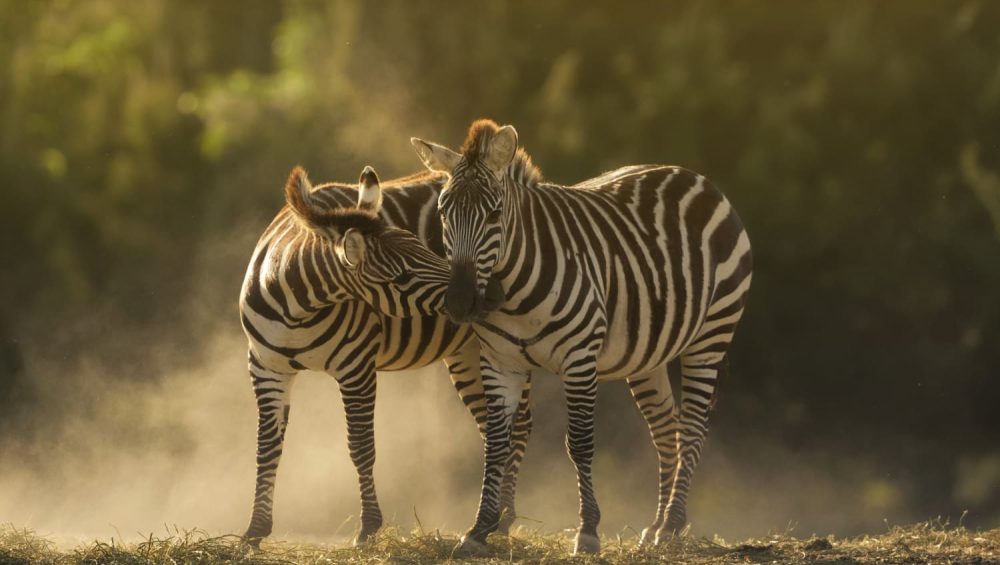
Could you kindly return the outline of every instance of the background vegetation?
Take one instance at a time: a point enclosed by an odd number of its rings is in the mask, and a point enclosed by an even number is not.
[[[0,448],[0,471],[18,446],[20,467],[43,468],[50,453],[41,447],[60,421],[48,407],[85,359],[99,359],[112,389],[143,383],[169,387],[147,369],[151,359],[166,355],[178,366],[202,364],[207,333],[239,333],[234,303],[253,241],[281,203],[280,185],[291,166],[304,163],[315,179],[352,179],[370,162],[387,178],[419,169],[407,141],[411,134],[457,146],[469,121],[484,116],[517,126],[521,141],[550,180],[571,183],[621,165],[646,162],[681,164],[707,174],[730,196],[748,227],[756,254],[754,288],[715,415],[711,447],[735,468],[755,469],[768,488],[811,480],[815,468],[834,478],[824,499],[832,506],[850,491],[856,528],[869,528],[889,514],[906,520],[970,510],[967,525],[1000,526],[1000,158],[1000,6],[989,1],[787,2],[453,2],[34,1],[0,0]],[[623,461],[648,441],[638,425],[616,426],[613,419],[600,432],[601,457]],[[560,451],[562,424],[555,418],[540,427],[529,452]],[[633,410],[626,395],[612,384],[603,393],[601,413]],[[145,442],[146,448],[182,452],[182,440]],[[53,367],[65,370],[56,385],[42,376]]]

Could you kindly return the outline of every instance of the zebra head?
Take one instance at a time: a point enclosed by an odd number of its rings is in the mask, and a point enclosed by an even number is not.
[[[358,186],[358,203],[356,208],[334,208],[315,196],[305,171],[300,166],[293,169],[286,185],[286,201],[293,213],[304,226],[332,246],[336,259],[326,267],[332,279],[343,284],[354,296],[387,315],[395,317],[427,316],[441,314],[449,278],[448,263],[432,252],[412,232],[389,226],[378,214],[382,200],[380,184],[374,169],[368,166],[361,174]]]
[[[414,138],[410,140],[427,169],[450,175],[439,197],[438,205],[443,227],[444,244],[447,258],[451,266],[451,275],[445,300],[446,311],[454,322],[470,322],[481,318],[484,312],[495,308],[504,301],[503,290],[498,280],[491,276],[506,244],[505,218],[506,182],[505,171],[517,151],[517,133],[511,125],[501,127],[489,120],[480,120],[473,123],[466,141],[459,153],[437,144]]]

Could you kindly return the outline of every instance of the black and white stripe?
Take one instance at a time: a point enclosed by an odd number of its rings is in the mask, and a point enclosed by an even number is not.
[[[626,379],[649,427],[659,459],[659,498],[655,522],[643,533],[643,541],[659,542],[686,525],[686,499],[707,431],[717,378],[743,309],[751,279],[752,261],[748,236],[727,199],[704,177],[679,167],[648,165],[626,167],[570,187],[543,182],[528,156],[518,148],[514,128],[483,121],[474,123],[461,153],[417,139],[413,144],[428,168],[451,175],[438,200],[452,274],[445,305],[453,319],[472,322],[483,348],[481,367],[487,397],[488,431],[483,491],[476,523],[463,540],[463,548],[477,550],[496,525],[500,506],[502,466],[512,430],[513,414],[530,372],[541,368],[562,376],[569,412],[567,450],[577,470],[581,504],[577,551],[597,551],[600,514],[591,480],[594,407],[598,380]],[[507,298],[499,310],[487,312],[480,307],[487,277],[498,278]],[[681,360],[681,401],[676,407],[665,368],[675,357]]]
[[[286,205],[260,237],[246,273],[240,301],[242,323],[249,340],[249,367],[258,407],[257,479],[252,518],[245,537],[255,544],[271,533],[274,486],[290,409],[290,392],[296,373],[304,369],[326,372],[338,380],[345,406],[349,451],[359,475],[362,508],[357,542],[365,542],[383,524],[372,475],[375,456],[373,419],[376,390],[376,371],[418,368],[444,359],[454,384],[483,433],[485,429],[485,396],[479,372],[479,343],[468,326],[457,326],[440,313],[449,272],[443,257],[437,199],[444,179],[437,175],[421,174],[380,185],[373,171],[366,169],[358,186],[327,184],[312,189],[303,171],[295,169],[286,186]],[[532,421],[526,402],[518,422],[524,432],[512,443],[506,482],[510,484],[507,516],[513,520],[513,487]]]

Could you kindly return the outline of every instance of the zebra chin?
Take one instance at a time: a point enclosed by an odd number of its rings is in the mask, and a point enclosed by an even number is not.
[[[454,323],[467,323],[474,322],[482,318],[484,313],[484,298],[479,292],[474,269],[457,267],[452,270],[450,280],[445,295],[445,312]]]
[[[476,322],[483,318],[485,311],[482,305],[482,300],[474,289],[470,291],[463,291],[457,292],[449,290],[446,296],[444,311],[452,322],[459,324]],[[472,296],[471,300],[466,296]]]

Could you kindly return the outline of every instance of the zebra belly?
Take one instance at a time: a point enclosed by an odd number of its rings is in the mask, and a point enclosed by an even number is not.
[[[700,285],[688,284],[684,292],[638,293],[634,283],[636,273],[622,275],[616,288],[613,283],[604,286],[614,291],[592,298],[601,304],[597,308],[578,310],[559,319],[551,316],[551,305],[547,302],[529,311],[512,315],[499,312],[491,312],[483,322],[476,325],[476,330],[484,349],[499,366],[521,371],[539,368],[558,374],[564,365],[567,354],[576,346],[587,341],[595,331],[605,330],[603,345],[597,357],[597,371],[599,380],[616,380],[647,373],[678,357],[699,335],[704,324],[714,291],[712,277],[705,277]],[[588,328],[588,332],[569,335],[561,328]],[[584,320],[584,313],[589,311],[593,320]],[[586,285],[593,289],[597,285]]]
[[[499,311],[489,313],[483,321],[474,325],[484,352],[500,369],[506,368],[514,371],[525,372],[535,369],[542,369],[560,375],[566,366],[567,360],[582,348],[592,341],[592,337],[606,332],[606,323],[600,307],[594,312],[569,309],[560,316],[551,315],[552,304],[547,301],[527,312],[510,314]]]
[[[597,326],[605,325],[607,329],[602,348],[597,358],[598,380],[606,381],[622,379],[650,372],[677,357],[694,339],[703,321],[704,312],[689,312],[686,330],[683,326],[683,312],[673,330],[670,318],[644,320],[636,327],[629,330],[625,313],[621,311],[609,321],[595,320]],[[553,321],[541,315],[514,316],[491,315],[485,324],[477,324],[476,330],[484,349],[499,366],[519,371],[528,371],[539,368],[558,374],[565,364],[567,354],[577,345],[587,340],[593,331],[566,339],[566,335],[558,332],[539,340],[539,330]],[[650,308],[641,309],[648,313]]]
[[[477,332],[484,351],[500,370],[506,369],[519,372],[528,372],[539,368],[554,374],[560,374],[566,363],[566,355],[569,349],[567,344],[560,345],[556,337],[544,339],[536,343],[532,343],[530,338],[523,341],[501,338],[481,326],[477,325]],[[598,379],[602,381],[622,379],[638,374],[649,372],[667,361],[661,358],[642,364],[630,364],[628,368],[611,371],[607,370],[609,364],[607,360],[612,357],[603,353],[598,356]],[[502,329],[516,331],[516,326],[507,322]]]
[[[452,325],[445,316],[416,318],[394,318],[376,315],[361,302],[345,302],[332,306],[317,323],[290,326],[276,321],[265,320],[248,308],[243,311],[252,330],[247,332],[252,350],[261,363],[274,370],[285,372],[302,368],[335,374],[357,370],[364,357],[374,356],[376,370],[402,370],[422,367],[458,350],[471,336],[471,329]]]
[[[668,304],[668,298],[652,297],[636,297],[628,298],[627,291],[620,294],[620,304],[608,306],[608,330],[603,349],[597,359],[598,376],[602,380],[622,379],[650,372],[677,357],[694,338],[694,329],[700,325],[701,314],[681,305]]]
[[[450,322],[446,316],[429,317],[395,318],[382,316],[382,343],[376,358],[376,368],[381,371],[414,369],[424,367],[458,351],[469,339],[473,339],[473,331],[468,325],[458,326]]]

